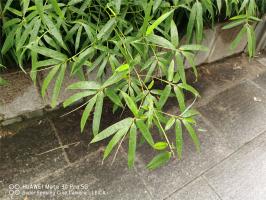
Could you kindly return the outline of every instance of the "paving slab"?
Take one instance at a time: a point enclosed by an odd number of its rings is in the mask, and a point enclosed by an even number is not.
[[[216,193],[213,190],[204,179],[200,177],[187,185],[179,191],[171,195],[167,200],[220,200]]]
[[[21,72],[6,74],[2,75],[3,78],[8,81],[8,84],[0,87],[0,95],[1,93],[0,102],[0,121],[9,119],[17,117],[21,115],[26,115],[32,112],[39,111],[44,108],[44,104],[38,92],[38,88],[34,85],[28,74]]]
[[[208,172],[204,175],[209,183],[219,195],[223,200],[264,200],[266,199],[266,138],[266,134],[263,133],[250,143],[246,145],[233,155],[223,162]]]
[[[67,154],[70,161],[70,162],[74,162],[91,153],[95,151],[105,144],[103,143],[89,144],[92,139],[93,135],[91,129],[91,120],[88,121],[83,133],[81,133],[80,124],[82,113],[83,110],[79,110],[72,113],[65,115],[67,111],[56,116],[52,118],[52,120],[60,138],[62,142],[62,145],[68,147],[65,150]]]
[[[253,81],[257,84],[263,89],[266,91],[266,72],[262,74],[257,77],[258,78],[253,79]]]
[[[236,57],[217,62],[210,65],[204,65],[198,68],[199,76],[197,82],[190,82],[200,93],[203,98],[198,99],[197,105],[201,105],[207,102],[216,95],[221,92],[233,86],[246,79],[252,79],[266,70],[266,68],[256,60],[250,60],[245,56],[240,55]]]
[[[110,161],[106,161],[102,164],[101,158],[103,154],[103,150],[99,150],[93,155],[87,156],[82,160],[44,180],[41,182],[42,184],[59,185],[68,185],[79,186],[83,184],[86,187],[82,189],[81,188],[69,189],[68,187],[67,191],[71,191],[75,192],[82,191],[86,193],[71,195],[56,195],[56,199],[88,199],[92,200],[97,199],[105,199],[128,200],[141,199],[145,200],[151,198],[147,190],[139,177],[132,168],[132,170],[128,170],[126,160],[123,155],[119,154],[123,152],[118,153],[117,159],[112,165]],[[49,196],[44,197],[47,199]]]
[[[37,155],[55,148],[59,146],[58,142],[50,125],[46,120],[41,121],[33,121],[26,126],[18,127],[13,127],[17,133],[13,134],[11,133],[13,132],[12,128],[5,130],[10,132],[10,134],[0,140],[0,186],[0,199],[3,198],[7,195],[8,189],[9,184],[29,184],[34,181],[46,176],[50,173],[52,173],[56,170],[64,167],[66,163],[62,154],[61,150],[54,151],[40,155]]]
[[[165,165],[161,167],[154,170],[150,170],[145,167],[151,161],[153,157],[157,155],[159,152],[154,151],[151,147],[146,144],[141,145],[137,147],[137,154],[135,162],[135,167],[138,173],[144,182],[154,199],[163,199],[165,198],[175,191],[180,188],[188,182],[193,179],[193,176],[185,170],[182,166],[182,162],[177,159],[171,160]],[[186,152],[183,153],[186,154]]]
[[[145,169],[145,165],[158,153],[146,144],[140,146],[137,150],[138,160],[136,161],[136,165],[137,171],[140,175],[146,184],[154,198],[155,199],[163,199],[165,198],[182,187],[187,183],[200,175],[210,168],[214,166],[233,152],[233,150],[226,144],[229,142],[222,140],[221,142],[220,139],[221,135],[211,127],[204,123],[203,119],[199,116],[197,119],[197,125],[195,128],[201,142],[201,151],[197,152],[191,139],[186,131],[183,132],[184,142],[183,157],[181,160],[175,159],[170,161],[167,165],[153,171]],[[174,142],[174,134],[170,134],[175,131],[170,129],[169,133],[169,137],[170,141]],[[171,110],[167,110],[167,112],[172,113],[178,112],[176,106],[171,108]],[[153,133],[157,135],[154,137],[155,141],[160,141],[160,136],[159,138],[154,129]]]
[[[228,143],[228,141],[222,139],[223,134],[216,130],[210,125],[206,124],[200,115],[197,119],[197,124],[195,127],[196,132],[200,140],[201,148],[199,152],[197,152],[191,139],[186,131],[184,131],[185,145],[185,153],[181,162],[182,168],[186,170],[193,178],[197,177],[212,167],[216,165],[224,159],[234,152],[234,151]]]
[[[254,138],[259,134],[266,130],[266,123],[265,119],[266,111],[266,97],[262,90],[258,88],[248,81],[246,81],[229,89],[214,97],[213,100],[206,105],[199,108],[199,110],[203,116],[209,120],[217,129],[223,133],[221,140],[226,140],[232,149],[236,149]]]
[[[259,62],[266,67],[266,58],[264,57],[260,58],[259,57],[258,62]]]
[[[108,139],[102,142],[91,144],[90,143],[93,137],[92,128],[92,120],[93,114],[89,117],[83,132],[81,133],[80,125],[80,121],[84,110],[84,108],[79,109],[73,112],[70,112],[75,108],[71,108],[61,112],[54,116],[50,117],[53,122],[57,132],[62,142],[62,145],[70,145],[65,150],[71,163],[78,160],[86,155],[91,153],[102,147],[107,145]],[[105,100],[103,111],[100,130],[102,130],[111,125],[119,120],[119,114],[112,115],[110,111],[112,107],[111,103]]]

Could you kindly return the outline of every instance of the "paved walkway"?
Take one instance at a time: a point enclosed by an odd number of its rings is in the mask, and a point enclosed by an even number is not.
[[[125,200],[142,199],[213,200],[266,200],[266,56],[264,55],[249,63],[247,59],[241,56],[232,58],[207,66],[200,67],[200,81],[195,84],[203,96],[197,103],[197,107],[200,112],[197,128],[201,143],[201,152],[197,154],[189,137],[185,133],[185,146],[183,160],[172,160],[168,165],[153,171],[145,169],[145,164],[153,157],[154,153],[150,148],[144,145],[138,148],[137,161],[134,169],[128,170],[125,149],[120,150],[116,160],[112,165],[112,160],[106,162],[102,165],[101,161],[104,144],[89,145],[90,138],[89,127],[84,134],[80,134],[79,129],[80,111],[64,117],[50,116],[5,128],[6,136],[0,140],[0,199],[104,199]],[[169,108],[173,113],[177,109],[171,101]],[[106,118],[102,125],[107,126],[111,120]],[[68,144],[65,149],[57,148]]]

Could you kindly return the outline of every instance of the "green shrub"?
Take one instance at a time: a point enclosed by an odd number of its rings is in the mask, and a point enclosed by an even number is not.
[[[148,168],[153,169],[165,163],[172,157],[181,158],[183,146],[182,128],[186,128],[198,151],[201,147],[193,126],[196,123],[194,117],[197,113],[192,106],[199,94],[193,87],[187,84],[184,66],[185,60],[193,67],[196,78],[197,74],[194,62],[194,56],[196,51],[204,51],[208,49],[200,45],[203,35],[203,26],[223,20],[230,20],[225,29],[242,25],[242,29],[231,46],[235,47],[246,33],[248,40],[248,50],[250,57],[254,56],[255,50],[255,35],[252,26],[254,22],[261,21],[256,17],[265,12],[265,0],[218,0],[214,1],[208,0],[195,1],[191,0],[156,1],[150,0],[137,1],[123,0],[24,0],[20,1],[8,0],[0,2],[3,44],[1,48],[1,61],[2,65],[15,61],[21,70],[25,71],[24,65],[31,62],[31,70],[30,75],[35,83],[37,72],[44,69],[50,70],[43,82],[41,93],[44,97],[51,80],[55,80],[51,104],[54,108],[67,70],[73,76],[79,77],[80,81],[69,86],[68,90],[77,90],[77,93],[64,102],[64,106],[66,107],[83,98],[87,99],[80,126],[82,132],[91,113],[93,113],[92,129],[94,136],[92,143],[112,137],[104,152],[104,160],[108,157],[110,153],[116,146],[120,147],[122,142],[128,138],[128,166],[133,167],[138,137],[160,153],[148,164]],[[113,102],[113,112],[119,112],[127,107],[132,115],[112,125],[104,130],[100,130],[103,103],[106,98]],[[178,114],[166,113],[163,109],[167,100],[171,96],[176,97],[179,108]],[[184,91],[194,94],[195,99],[191,105],[187,105],[184,96]],[[159,138],[155,141],[153,135],[150,131],[152,127],[158,128]],[[95,79],[86,81],[86,72],[95,72]],[[179,37],[186,35],[187,40],[186,44],[180,45]],[[164,89],[159,89],[154,87],[155,82],[163,83]],[[175,134],[175,141],[170,141],[169,134]],[[174,126],[174,131],[168,131]]]

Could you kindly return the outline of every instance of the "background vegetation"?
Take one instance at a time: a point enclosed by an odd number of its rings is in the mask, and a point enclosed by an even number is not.
[[[42,84],[42,96],[46,96],[46,91],[52,80],[55,81],[51,103],[54,108],[60,93],[62,83],[66,73],[79,77],[80,81],[69,86],[68,90],[77,90],[77,93],[63,103],[66,107],[83,98],[87,99],[80,126],[82,132],[90,115],[93,119],[92,126],[93,137],[92,143],[100,141],[108,137],[112,137],[104,152],[104,160],[108,157],[115,146],[117,152],[122,142],[128,140],[128,165],[133,167],[137,143],[147,142],[153,149],[158,150],[158,155],[148,164],[148,168],[153,169],[168,161],[172,157],[181,158],[183,146],[182,128],[187,130],[195,145],[196,149],[200,149],[199,141],[194,129],[196,111],[192,108],[192,104],[187,105],[184,96],[185,91],[192,93],[196,99],[199,95],[195,89],[187,84],[184,64],[186,59],[194,70],[195,80],[197,76],[197,71],[194,64],[194,55],[196,51],[207,51],[208,49],[200,45],[203,37],[203,26],[213,26],[216,22],[229,21],[225,29],[242,26],[241,30],[231,45],[235,48],[245,34],[248,40],[248,53],[251,58],[255,53],[255,36],[252,24],[259,21],[259,16],[265,12],[266,0],[174,0],[170,1],[156,0],[69,0],[9,0],[0,2],[1,22],[1,66],[14,66],[14,61],[25,73],[29,71],[31,78],[35,82],[39,71],[46,70],[48,73]],[[131,116],[120,121],[104,130],[100,128],[103,104],[105,99],[113,101],[113,112],[121,112],[127,107],[131,112]],[[179,110],[177,115],[164,112],[164,107],[167,100],[171,96],[176,97]],[[180,44],[179,38],[186,35],[186,43]],[[150,132],[151,128],[158,128],[158,136]],[[155,81],[164,85],[161,89],[155,88]],[[97,74],[92,79],[86,72]],[[5,84],[4,80],[0,78],[0,84]],[[88,75],[90,81],[85,81]]]

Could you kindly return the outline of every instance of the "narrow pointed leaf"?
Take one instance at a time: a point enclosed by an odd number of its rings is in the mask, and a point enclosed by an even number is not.
[[[53,67],[49,72],[45,79],[44,79],[41,91],[42,98],[43,97],[45,96],[45,93],[51,81],[59,69],[60,67],[60,65],[57,65]]]
[[[104,156],[103,159],[106,159],[111,152],[112,150],[115,146],[128,131],[128,128],[122,128],[124,129],[120,129],[113,137],[108,144],[104,152]]]
[[[171,86],[169,85],[167,85],[161,94],[160,98],[157,104],[159,108],[162,108],[165,104],[171,92]]]
[[[152,33],[154,29],[158,27],[162,22],[174,12],[174,8],[173,10],[168,11],[170,12],[165,13],[162,15],[156,20],[155,21],[154,23],[147,28],[146,35],[148,35]]]
[[[76,90],[76,89],[87,90],[96,90],[100,88],[101,86],[101,84],[97,82],[93,81],[80,81],[75,83],[74,83],[67,87],[67,89]]]
[[[168,143],[166,142],[158,142],[154,144],[153,147],[154,149],[159,150],[163,150],[167,148],[168,147]]]
[[[182,158],[183,144],[182,126],[180,120],[176,120],[175,128],[176,144],[176,149],[179,160],[180,159]]]
[[[100,126],[101,119],[103,106],[104,93],[102,92],[100,92],[97,96],[97,100],[96,102],[94,114],[93,121],[93,125],[92,130],[93,128],[93,134],[96,135],[98,134]]]
[[[64,64],[60,66],[60,71],[56,80],[55,85],[53,91],[53,93],[51,103],[52,108],[54,108],[56,106],[58,97],[59,97],[60,91],[62,86],[63,80],[65,76],[65,73],[67,65],[65,64]]]
[[[80,92],[73,95],[64,101],[63,106],[66,107],[76,102],[85,97],[87,97],[95,94],[97,92],[95,91],[83,91],[85,92]]]
[[[133,167],[135,159],[136,150],[137,136],[137,129],[135,124],[132,124],[131,128],[130,129],[129,139],[128,156],[128,165],[129,167]]]
[[[192,139],[197,151],[200,151],[200,143],[197,135],[196,134],[194,129],[189,122],[184,119],[183,122],[183,123],[187,130],[189,134]]]
[[[126,103],[128,107],[132,112],[134,115],[134,116],[138,116],[138,110],[137,106],[131,97],[126,93],[122,91],[121,92]]]
[[[148,143],[149,144],[152,146],[154,145],[154,142],[151,134],[148,127],[146,125],[143,121],[144,120],[137,120],[136,122],[137,126],[140,130],[143,136]]]
[[[166,131],[170,129],[174,124],[176,119],[173,117],[171,117],[167,122],[165,126],[165,129]]]
[[[171,153],[169,152],[163,152],[159,154],[153,158],[147,166],[147,168],[152,170],[157,168],[165,164],[169,161],[171,157]]]
[[[81,130],[82,133],[83,131],[89,116],[96,102],[97,96],[95,96],[91,99],[90,99],[89,103],[86,106],[84,111],[83,112],[80,124]]]
[[[94,137],[92,141],[90,142],[93,143],[94,143],[102,140],[112,135],[119,130],[126,127],[130,127],[132,122],[133,122],[133,119],[131,118],[128,118],[124,119],[110,126],[95,136]]]

